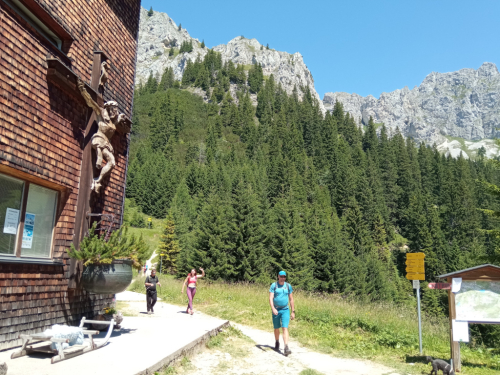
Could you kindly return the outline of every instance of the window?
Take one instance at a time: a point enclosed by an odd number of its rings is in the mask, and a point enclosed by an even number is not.
[[[58,196],[58,192],[35,184],[8,176],[0,173],[0,255],[23,257],[50,258],[51,254],[53,233]]]

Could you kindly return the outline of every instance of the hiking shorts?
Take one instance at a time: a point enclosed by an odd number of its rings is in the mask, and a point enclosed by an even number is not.
[[[288,328],[289,323],[290,319],[290,311],[287,307],[286,309],[283,309],[277,310],[279,314],[275,315],[272,312],[272,318],[274,329],[284,328]]]

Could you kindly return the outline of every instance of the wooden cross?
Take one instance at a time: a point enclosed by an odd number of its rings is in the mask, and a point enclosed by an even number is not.
[[[74,246],[78,249],[81,241],[86,234],[89,228],[89,223],[87,220],[87,214],[90,213],[91,197],[91,189],[94,173],[92,159],[92,150],[91,137],[95,130],[93,128],[96,121],[96,116],[93,111],[85,128],[83,147],[82,160],[79,189],[75,219],[75,224],[73,242]],[[101,64],[108,59],[102,51],[94,51],[91,81],[90,87],[96,92],[98,92],[101,75]],[[81,271],[78,266],[78,261],[71,258],[68,272],[69,280],[68,288],[72,289],[76,288]],[[103,103],[102,90],[99,90],[97,102]]]

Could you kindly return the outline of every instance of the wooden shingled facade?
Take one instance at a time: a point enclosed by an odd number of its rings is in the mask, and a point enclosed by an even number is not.
[[[0,173],[58,191],[54,227],[49,259],[0,256],[0,350],[20,345],[19,334],[40,332],[54,324],[74,324],[84,316],[91,317],[103,308],[113,303],[113,295],[92,295],[70,282],[71,262],[65,251],[74,240],[77,217],[77,205],[82,184],[83,151],[91,135],[85,132],[92,112],[85,104],[67,73],[55,71],[63,79],[59,82],[50,78],[48,60],[56,61],[89,85],[91,81],[95,51],[102,51],[109,63],[108,80],[102,100],[116,100],[121,111],[130,118],[132,111],[140,6],[140,0],[0,0]],[[113,214],[113,225],[120,225],[124,200],[129,137],[116,134],[111,140],[117,164],[99,194],[91,193],[91,213]],[[50,42],[44,33],[14,7],[20,3],[42,21],[63,42],[59,45]],[[69,82],[66,86],[61,84],[66,78]]]

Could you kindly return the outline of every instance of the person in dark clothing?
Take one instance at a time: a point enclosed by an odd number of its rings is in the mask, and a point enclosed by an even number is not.
[[[153,308],[156,303],[157,299],[157,292],[156,287],[157,285],[161,286],[161,283],[159,281],[158,276],[157,278],[155,269],[152,269],[150,275],[146,277],[145,283],[147,300],[147,308],[148,314],[154,314],[154,310]]]

